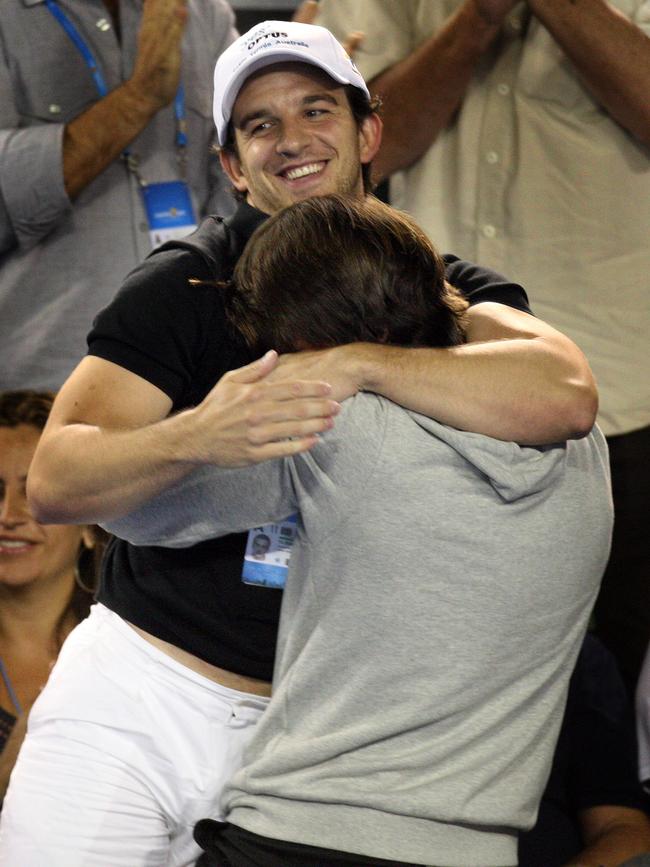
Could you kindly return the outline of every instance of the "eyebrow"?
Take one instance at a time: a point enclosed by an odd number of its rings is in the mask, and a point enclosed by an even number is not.
[[[242,117],[238,123],[234,124],[237,128],[244,129],[250,122],[264,118],[274,117],[273,112],[267,109],[259,109],[250,112]],[[318,102],[324,101],[338,107],[339,103],[335,97],[328,93],[316,93],[305,97],[301,103],[301,107],[305,107]]]
[[[259,110],[257,111],[251,112],[243,116],[239,122],[233,125],[237,128],[242,129],[250,123],[255,120],[260,119],[264,117],[269,117],[271,112],[263,110]]]

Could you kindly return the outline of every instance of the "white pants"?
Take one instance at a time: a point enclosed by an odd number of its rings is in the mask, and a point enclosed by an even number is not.
[[[200,852],[191,835],[195,822],[204,817],[221,818],[219,803],[224,785],[242,763],[241,755],[269,699],[223,687],[181,665],[145,641],[117,615],[100,605],[68,637],[46,686],[31,711],[27,734],[11,779],[0,822],[0,867],[179,867],[193,864]]]

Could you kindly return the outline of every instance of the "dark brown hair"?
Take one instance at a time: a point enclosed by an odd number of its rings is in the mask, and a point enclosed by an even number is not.
[[[235,269],[231,294],[227,302],[228,317],[255,351],[271,348],[283,353],[306,347],[320,348],[358,341],[377,342],[408,346],[452,346],[463,342],[467,301],[445,281],[445,264],[423,232],[408,216],[371,197],[360,200],[349,196],[329,195],[302,200],[270,217],[255,231]]]
[[[64,637],[62,633],[63,627],[71,613],[78,623],[87,616],[94,598],[101,559],[108,536],[100,527],[91,527],[96,545],[91,549],[81,544],[77,564],[78,577],[68,603],[61,615],[55,628],[55,639],[59,647]],[[26,425],[42,431],[47,421],[55,396],[52,391],[16,390],[0,392],[0,428],[14,428],[20,425]]]
[[[54,393],[47,391],[17,390],[0,393],[0,427],[16,427],[21,424],[29,425],[38,429],[43,430],[51,410],[54,399]]]

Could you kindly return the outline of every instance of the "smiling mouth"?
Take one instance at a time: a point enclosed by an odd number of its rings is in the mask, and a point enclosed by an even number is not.
[[[319,173],[322,171],[326,164],[325,162],[318,162],[305,165],[292,169],[290,169],[282,173],[285,178],[289,180],[296,180],[311,175]]]
[[[16,554],[23,553],[30,549],[34,546],[34,543],[23,540],[18,540],[0,539],[0,554],[4,553],[9,554]]]

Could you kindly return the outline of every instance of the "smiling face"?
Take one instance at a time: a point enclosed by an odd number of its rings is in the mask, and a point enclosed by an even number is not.
[[[82,528],[76,526],[39,524],[32,516],[27,505],[25,490],[27,472],[41,432],[31,425],[21,424],[15,427],[0,427],[0,589],[23,587],[37,580],[44,581],[74,577],[74,569],[82,537]]]
[[[285,63],[267,67],[247,80],[237,96],[232,116],[237,154],[225,150],[221,152],[222,165],[237,190],[245,194],[248,203],[269,214],[306,197],[336,193],[364,196],[361,164],[370,162],[378,150],[381,134],[381,122],[376,114],[369,115],[358,125],[351,110],[345,89],[315,67],[300,63]]]

